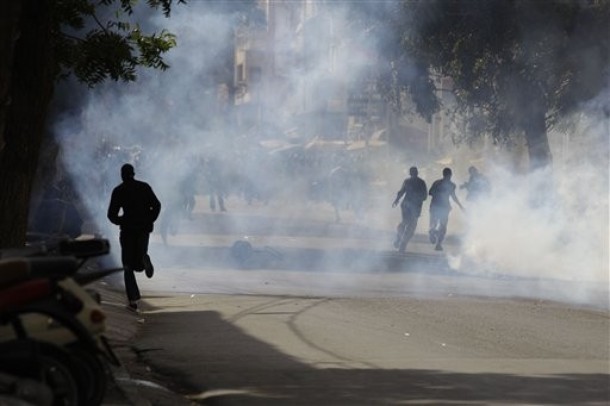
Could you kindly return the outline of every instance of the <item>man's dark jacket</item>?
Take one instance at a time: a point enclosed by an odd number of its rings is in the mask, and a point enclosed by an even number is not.
[[[121,230],[140,231],[153,232],[153,224],[159,216],[161,204],[151,187],[147,183],[133,179],[128,179],[113,189],[107,215],[108,219],[114,224],[120,226]],[[119,216],[120,209],[124,212]]]

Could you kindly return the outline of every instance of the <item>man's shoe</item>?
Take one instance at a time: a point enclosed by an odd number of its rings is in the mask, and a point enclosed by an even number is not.
[[[128,309],[135,311],[139,310],[138,309],[138,306],[137,301],[130,301],[128,305]]]
[[[443,249],[442,245],[440,244],[436,244],[435,249],[437,251],[442,251]]]
[[[146,254],[143,261],[144,263],[144,267],[145,273],[148,278],[152,278],[152,277],[154,273],[154,267],[150,259],[150,255]]]

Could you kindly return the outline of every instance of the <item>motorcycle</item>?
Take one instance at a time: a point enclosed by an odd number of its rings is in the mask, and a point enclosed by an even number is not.
[[[110,376],[108,364],[121,365],[104,336],[106,317],[101,307],[99,295],[85,288],[87,284],[121,270],[120,268],[98,271],[78,272],[89,258],[107,254],[110,248],[107,240],[94,239],[90,240],[63,240],[48,246],[29,247],[23,251],[3,252],[0,261],[0,372],[37,380],[50,387],[53,394],[53,405],[98,405],[102,402]]]

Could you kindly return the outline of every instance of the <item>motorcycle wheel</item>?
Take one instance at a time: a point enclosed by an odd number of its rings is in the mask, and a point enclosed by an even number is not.
[[[39,342],[38,347],[38,364],[41,381],[50,387],[53,393],[53,406],[74,406],[79,405],[79,390],[76,378],[78,371],[70,355],[66,351],[51,344]]]
[[[108,380],[107,368],[98,355],[92,352],[93,350],[85,347],[77,343],[67,347],[76,366],[80,372],[77,378],[77,382],[81,396],[81,404],[89,406],[99,406],[103,401],[106,392]]]

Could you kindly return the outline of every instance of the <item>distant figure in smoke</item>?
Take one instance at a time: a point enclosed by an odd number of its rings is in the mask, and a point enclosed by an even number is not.
[[[134,272],[145,270],[146,276],[151,278],[155,272],[148,253],[149,235],[153,230],[153,225],[160,213],[161,204],[150,186],[147,183],[133,179],[135,175],[134,166],[125,163],[121,168],[122,183],[113,189],[107,215],[108,219],[114,224],[120,226],[120,243],[122,251],[122,262],[124,269],[124,276],[125,286],[130,308],[137,309],[137,301],[141,298]],[[122,209],[122,215],[118,214]]]
[[[196,164],[183,175],[181,180],[176,181],[177,185],[173,185],[172,190],[165,194],[164,205],[164,212],[159,221],[159,228],[163,243],[167,246],[169,235],[174,235],[178,232],[179,224],[182,218],[193,220],[192,214],[196,204],[195,196],[197,192],[197,186],[198,178],[201,168],[201,163],[195,160]]]
[[[409,171],[410,177],[405,179],[391,207],[396,207],[403,196],[404,197],[400,206],[401,212],[402,220],[398,227],[396,238],[394,242],[394,247],[398,249],[400,253],[404,252],[408,243],[414,234],[417,226],[418,219],[421,214],[422,206],[427,197],[427,186],[423,179],[418,177],[418,171],[417,167],[411,167]]]
[[[198,175],[200,168],[200,164],[198,163],[187,173],[179,184],[179,191],[181,206],[181,208],[185,216],[190,220],[192,220],[192,213],[195,207],[196,200],[195,199],[196,191],[197,193],[196,187],[198,179]]]
[[[470,166],[468,170],[469,174],[469,180],[461,185],[459,189],[466,189],[467,193],[466,200],[469,201],[475,201],[483,197],[488,196],[491,190],[491,186],[487,177],[480,173],[478,169],[474,166]]]
[[[429,195],[432,196],[430,207],[430,225],[429,236],[431,244],[436,244],[435,250],[442,251],[442,243],[446,234],[449,215],[451,209],[450,198],[464,211],[463,207],[455,193],[456,185],[451,181],[452,173],[451,168],[444,168],[442,172],[443,178],[435,181],[429,191]]]
[[[342,166],[339,166],[332,169],[329,174],[326,184],[327,188],[327,196],[328,200],[333,207],[335,214],[335,222],[341,222],[340,210],[344,209],[348,209],[353,202],[357,197],[355,194],[356,190],[353,175],[349,170]]]
[[[226,210],[224,203],[224,197],[225,191],[224,178],[221,166],[214,157],[207,160],[204,171],[206,183],[207,191],[209,195],[209,206],[212,211],[216,211],[216,202],[217,200],[220,211],[225,212]]]

